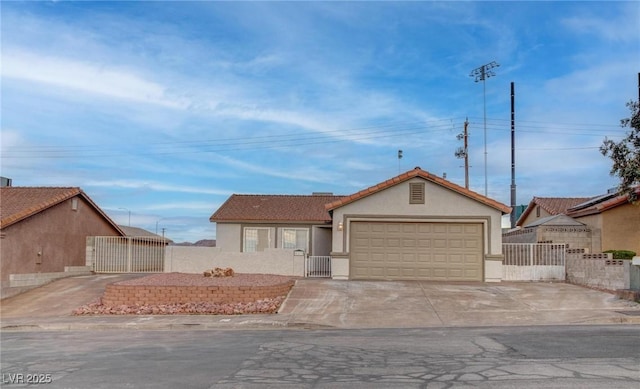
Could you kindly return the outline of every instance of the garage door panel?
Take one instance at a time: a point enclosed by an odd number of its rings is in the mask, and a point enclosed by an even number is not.
[[[438,234],[444,234],[448,233],[447,224],[435,223],[433,225],[433,233]]]
[[[459,249],[464,247],[465,245],[464,240],[460,239],[449,239],[448,249]]]
[[[433,240],[433,247],[437,249],[442,249],[447,248],[447,240],[438,238]]]
[[[416,238],[417,246],[423,248],[428,248],[432,247],[432,243],[431,239],[424,239],[418,238],[417,240]]]
[[[432,257],[433,259],[432,261],[435,263],[440,264],[445,263],[448,261],[447,254],[441,253],[434,253]]]
[[[351,222],[351,279],[404,279],[482,281],[483,258],[482,224],[460,223],[416,223]]]

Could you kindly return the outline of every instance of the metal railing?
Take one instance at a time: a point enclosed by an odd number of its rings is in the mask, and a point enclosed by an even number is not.
[[[151,237],[125,237],[97,236],[94,240],[94,248],[95,252],[94,261],[94,271],[100,273],[126,273],[149,272],[163,272],[166,244],[164,240]]]
[[[307,256],[305,263],[305,277],[330,278],[332,274],[331,273],[331,256]]]
[[[503,266],[503,279],[508,280],[564,280],[566,276],[565,266],[566,262],[566,244],[540,243],[506,243],[502,245],[504,257]]]

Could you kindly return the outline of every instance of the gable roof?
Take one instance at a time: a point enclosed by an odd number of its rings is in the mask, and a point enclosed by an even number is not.
[[[574,197],[570,198],[566,197],[533,197],[529,204],[523,213],[522,213],[515,224],[519,226],[529,215],[535,208],[536,204],[538,206],[547,212],[552,216],[562,214],[567,214],[569,208],[588,201],[594,197]]]
[[[261,222],[303,222],[326,223],[331,222],[331,217],[325,208],[326,204],[341,198],[341,196],[321,194],[317,195],[249,195],[233,194],[209,219],[213,222],[238,222],[242,221]]]
[[[585,224],[578,221],[564,214],[560,214],[558,215],[554,215],[539,219],[523,227],[527,228],[545,225],[548,226],[584,226]]]
[[[419,177],[474,200],[500,211],[504,214],[512,212],[510,207],[497,201],[467,189],[416,167],[412,170],[406,172],[390,179],[348,196],[343,197],[332,202],[326,205],[326,210],[333,210],[348,204],[406,181],[415,177]]]
[[[152,240],[163,241],[170,243],[174,241],[166,237],[164,238],[160,235],[151,232],[142,228],[128,226],[118,225],[120,229],[124,232],[126,236],[134,237],[138,238],[142,237],[143,238],[148,238]]]
[[[601,213],[605,211],[627,203],[629,202],[629,194],[612,193],[596,197],[591,200],[568,209],[567,215],[574,217],[581,217]],[[640,196],[640,186],[634,189],[635,194]]]
[[[0,187],[0,229],[7,227],[74,197],[80,196],[120,233],[124,235],[121,229],[78,187]]]

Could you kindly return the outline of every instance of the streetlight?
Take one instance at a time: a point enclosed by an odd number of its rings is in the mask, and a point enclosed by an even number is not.
[[[130,228],[131,215],[131,211],[129,209],[125,208],[121,208],[123,207],[117,209],[119,209],[128,211],[128,225]]]
[[[486,112],[486,92],[485,79],[496,75],[491,69],[501,66],[495,61],[489,63],[481,66],[471,71],[470,77],[475,77],[475,82],[482,81],[483,87],[483,99],[484,121],[484,164],[485,186],[485,196],[489,195],[488,194],[487,161],[487,135]]]

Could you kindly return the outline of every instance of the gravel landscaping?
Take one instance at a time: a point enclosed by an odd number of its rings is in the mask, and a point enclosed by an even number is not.
[[[196,301],[184,303],[149,305],[125,305],[109,306],[102,304],[102,298],[73,310],[72,315],[152,315],[199,314],[222,315],[259,314],[276,313],[286,296],[279,296],[274,298],[261,298],[251,302],[227,303],[219,303]],[[115,283],[114,285],[134,286],[171,287],[207,287],[216,286],[221,288],[228,287],[264,287],[280,285],[291,281],[294,277],[260,274],[236,274],[232,277],[205,277],[201,274],[171,273],[162,273]]]

